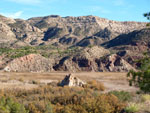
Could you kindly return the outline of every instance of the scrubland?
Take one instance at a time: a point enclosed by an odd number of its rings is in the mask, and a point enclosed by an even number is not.
[[[74,75],[87,82],[87,85],[80,87],[67,87],[69,86],[61,87],[57,84],[63,79],[65,75],[70,72],[44,73],[5,73],[1,72],[0,75],[0,113],[118,113],[122,112],[131,113],[146,113],[150,112],[149,106],[150,106],[150,94],[142,94],[138,92],[138,88],[132,87],[129,86],[126,76],[126,73],[98,73],[92,72],[88,73],[84,72],[80,73],[73,73]]]

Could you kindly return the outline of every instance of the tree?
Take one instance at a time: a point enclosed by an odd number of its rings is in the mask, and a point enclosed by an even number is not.
[[[146,17],[149,21],[150,19],[150,12],[146,13],[144,13],[144,17]],[[147,26],[150,26],[150,23],[148,23]]]
[[[134,85],[138,87],[143,91],[146,92],[150,92],[150,52],[146,52],[145,54],[144,52],[144,58],[141,59],[137,62],[140,64],[139,69],[138,71],[131,70],[127,75],[127,76],[129,79],[129,83],[130,85]],[[150,12],[146,13],[145,12],[144,17],[146,17],[149,21],[150,19]],[[148,23],[147,26],[150,26],[150,23]]]
[[[138,63],[140,64],[139,69],[138,71],[132,71],[134,70],[129,71],[129,74],[128,72],[127,77],[129,77],[129,81],[130,85],[134,85],[138,87],[143,91],[146,92],[144,93],[150,92],[150,53],[145,53],[144,55],[145,57],[139,60]]]

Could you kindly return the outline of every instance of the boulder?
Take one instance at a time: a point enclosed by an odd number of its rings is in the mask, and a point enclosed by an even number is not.
[[[85,84],[87,83],[83,81],[71,74],[67,74],[69,75],[66,75],[64,79],[63,79],[59,85],[62,86],[71,86],[69,87],[74,86],[80,86],[81,87]]]

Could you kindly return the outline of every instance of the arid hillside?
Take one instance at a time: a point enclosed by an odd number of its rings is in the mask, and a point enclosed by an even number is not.
[[[5,17],[1,15],[0,18],[0,69],[5,71],[24,72],[46,72],[63,71],[78,72],[85,71],[92,72],[90,71],[99,72],[127,72],[132,69],[136,71],[137,65],[134,60],[143,57],[143,52],[149,50],[149,45],[150,29],[146,27],[146,23],[142,22],[124,22],[114,21],[102,18],[95,16],[67,17],[61,17],[57,15],[52,15],[44,17],[37,17],[31,18],[27,20],[17,19],[13,19]]]

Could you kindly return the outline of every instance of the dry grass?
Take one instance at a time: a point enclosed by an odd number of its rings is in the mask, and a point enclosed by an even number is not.
[[[23,88],[23,89],[27,87],[27,89],[34,88],[32,83],[32,81],[35,81],[33,82],[38,84],[33,84],[36,86],[36,87],[41,84],[48,84],[53,81],[61,81],[65,76],[66,75],[71,72],[62,72],[44,73],[15,73],[1,72],[0,75],[0,89],[8,87],[7,88],[11,85],[12,85],[11,89],[13,86],[13,84],[9,84],[9,83],[10,80],[16,80],[25,84],[24,86],[19,84],[18,85],[19,88]],[[106,92],[114,90],[119,90],[132,91],[136,91],[137,89],[133,87],[129,87],[126,76],[126,73],[122,73],[98,72],[81,72],[77,73],[71,73],[74,75],[78,77],[82,80],[86,81],[90,81],[95,80],[105,85],[106,87]],[[2,81],[4,81],[8,84],[2,84]],[[15,83],[15,88],[17,88],[17,86]],[[31,88],[30,86],[31,84]]]
[[[15,89],[15,91],[18,90],[22,89],[26,92],[23,93],[27,94],[26,91],[28,92],[27,90],[31,91],[31,95],[33,91],[34,92],[33,94],[40,91],[40,95],[41,94],[43,90],[44,92],[43,88],[45,85],[49,87],[49,85],[52,86],[56,86],[56,84],[53,84],[53,81],[57,82],[62,80],[65,76],[65,75],[69,73],[70,72],[66,72],[48,73],[5,73],[1,72],[0,75],[0,89],[4,89],[4,91],[8,90],[12,89],[11,90]],[[83,72],[81,73],[73,73],[73,75],[74,75],[85,81],[89,82],[87,83],[93,88],[86,88],[86,87],[84,88],[90,90],[88,91],[95,90],[99,90],[101,91],[105,89],[106,90],[102,92],[105,93],[112,91],[119,91],[121,90],[134,92],[138,90],[134,87],[130,87],[127,80],[126,75],[126,73],[105,73],[87,72]],[[142,102],[142,101],[138,101],[139,99],[135,101],[133,101],[133,103],[137,103],[138,105],[145,106],[141,108],[145,111],[150,111],[148,106],[146,105],[150,105],[149,99],[149,95],[145,95],[138,97],[141,100],[144,98],[144,100],[149,100]],[[54,92],[60,91],[59,92],[54,94],[60,94],[61,88],[56,88]],[[131,110],[135,108],[139,108],[140,107],[134,106],[128,106]],[[67,92],[69,95],[69,88],[65,87],[65,93]],[[45,87],[45,91],[47,91],[50,88]],[[32,97],[36,99],[36,96],[38,95],[32,95]],[[39,97],[41,98],[45,98],[46,95],[44,93],[43,97]],[[97,91],[95,91],[94,95],[97,95]],[[38,87],[38,91],[34,90],[35,88],[37,89]],[[81,91],[77,92],[79,93],[83,92]],[[79,89],[77,90],[83,90],[81,89],[83,88]]]
[[[99,82],[95,81],[97,80],[91,80],[93,81],[88,81],[87,84],[84,85],[84,87],[89,88],[94,90],[98,90],[103,91],[105,90],[105,87],[103,83]]]

